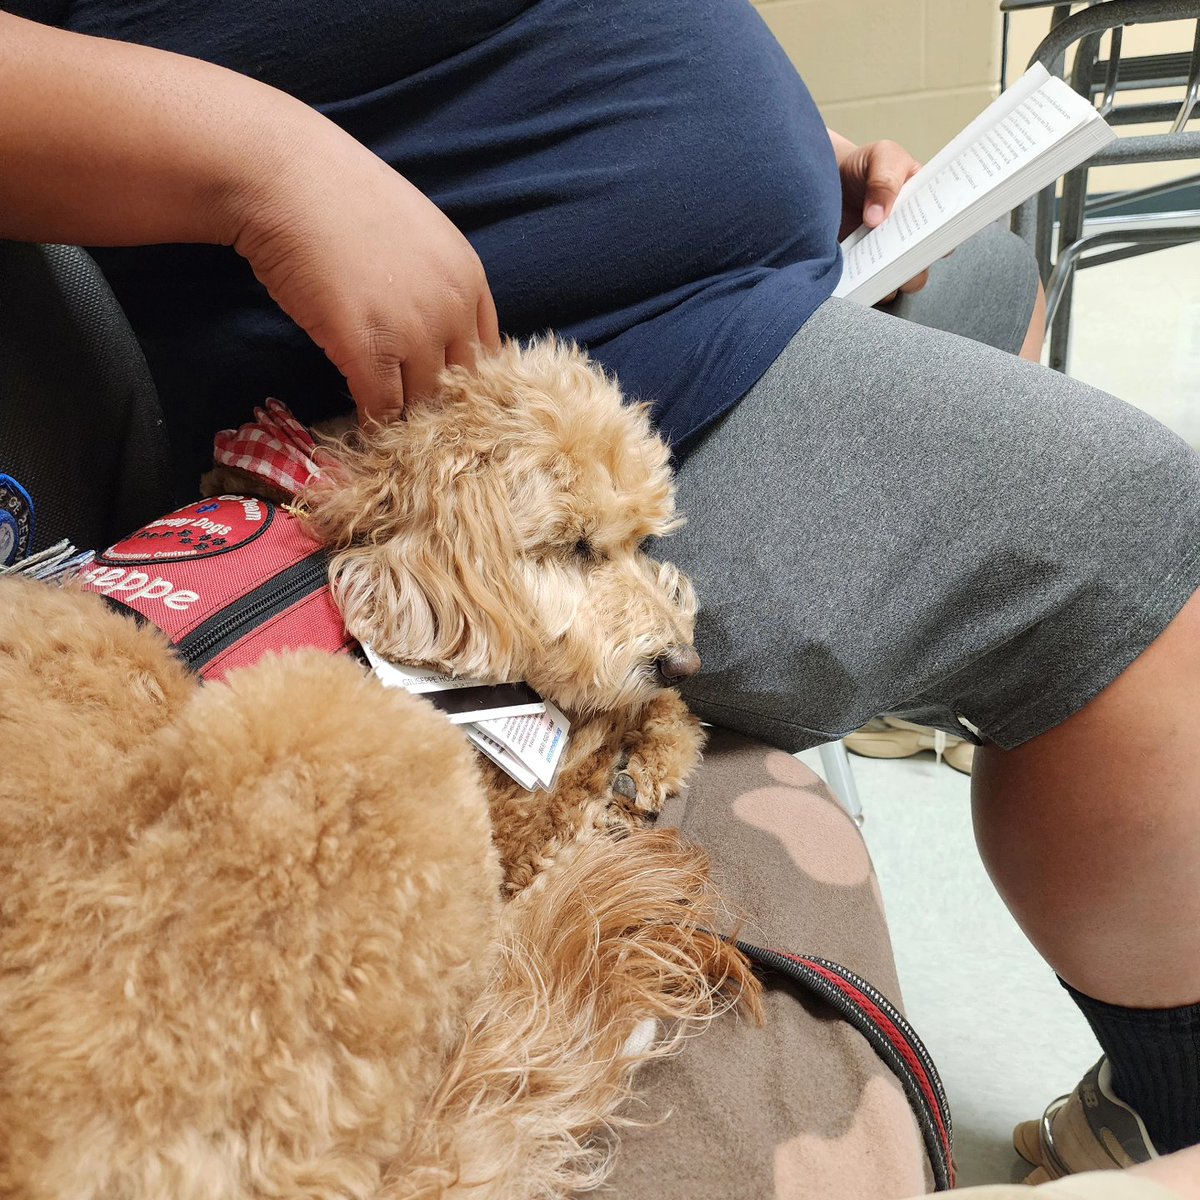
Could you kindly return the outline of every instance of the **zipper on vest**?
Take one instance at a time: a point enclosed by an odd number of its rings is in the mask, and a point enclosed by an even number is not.
[[[327,583],[327,560],[324,551],[318,551],[287,568],[199,625],[176,644],[175,649],[191,670],[198,670],[251,630]]]

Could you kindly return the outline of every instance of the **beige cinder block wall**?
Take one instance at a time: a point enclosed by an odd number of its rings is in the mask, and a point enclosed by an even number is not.
[[[901,142],[919,159],[928,159],[998,94],[1002,23],[998,0],[752,0],[803,75],[829,126],[857,142],[889,137]],[[1126,31],[1125,53],[1141,54],[1191,50],[1194,22],[1180,21],[1132,27]],[[1142,186],[1197,171],[1195,162],[1156,165],[1133,165],[1096,172],[1089,184],[1096,191]],[[1020,74],[1049,26],[1049,9],[1035,9],[1013,15],[1009,43],[1009,78]],[[1150,126],[1138,132],[1161,131]]]
[[[1001,23],[997,0],[754,0],[757,8],[798,67],[830,127],[857,142],[889,137],[904,144],[920,160],[931,156],[992,100],[998,91]]]

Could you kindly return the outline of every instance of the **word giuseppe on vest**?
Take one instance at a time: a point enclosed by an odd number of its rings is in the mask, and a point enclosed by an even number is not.
[[[157,576],[151,576],[144,572],[118,567],[99,566],[85,572],[82,577],[90,589],[106,595],[124,593],[128,599],[161,600],[164,606],[175,611],[183,611],[200,598],[199,593],[185,589],[178,589],[169,581]]]

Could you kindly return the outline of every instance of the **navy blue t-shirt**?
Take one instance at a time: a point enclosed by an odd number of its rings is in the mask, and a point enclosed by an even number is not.
[[[747,392],[832,288],[838,276],[839,181],[830,143],[805,85],[747,0],[315,0],[17,0],[16,9],[80,32],[139,42],[213,61],[286,90],[320,110],[406,176],[468,236],[486,268],[504,333],[520,337],[551,329],[579,341],[619,377],[627,395],[652,402],[656,421],[678,450]],[[225,247],[169,246],[95,251],[145,350],[162,396],[184,480],[206,464],[213,430],[240,422],[265,395],[277,395],[310,420],[347,406],[345,383],[301,331],[279,312],[241,258]]]

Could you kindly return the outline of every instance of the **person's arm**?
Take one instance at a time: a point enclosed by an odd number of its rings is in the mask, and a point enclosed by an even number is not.
[[[1184,1200],[1200,1200],[1200,1144],[1162,1157],[1132,1169],[1139,1176],[1176,1192]]]
[[[956,1196],[966,1200],[1110,1200],[1200,1200],[1200,1146],[1194,1146],[1124,1170],[1104,1170],[1069,1176],[1053,1182],[1039,1184],[1032,1188],[1026,1185],[987,1185],[956,1190]]]
[[[467,240],[432,203],[377,157],[305,104],[271,87],[210,64],[157,50],[55,30],[0,11],[0,238],[96,245],[202,242],[231,245],[247,259],[276,302],[320,345],[345,376],[361,412],[385,420],[409,397],[428,391],[444,364],[471,362],[477,342],[493,347],[498,339],[495,310],[482,266]]]
[[[1177,1190],[1134,1176],[1128,1171],[1097,1171],[1031,1187],[1024,1184],[975,1186],[955,1190],[955,1200],[1195,1200],[1197,1193],[1194,1188],[1185,1186]]]

